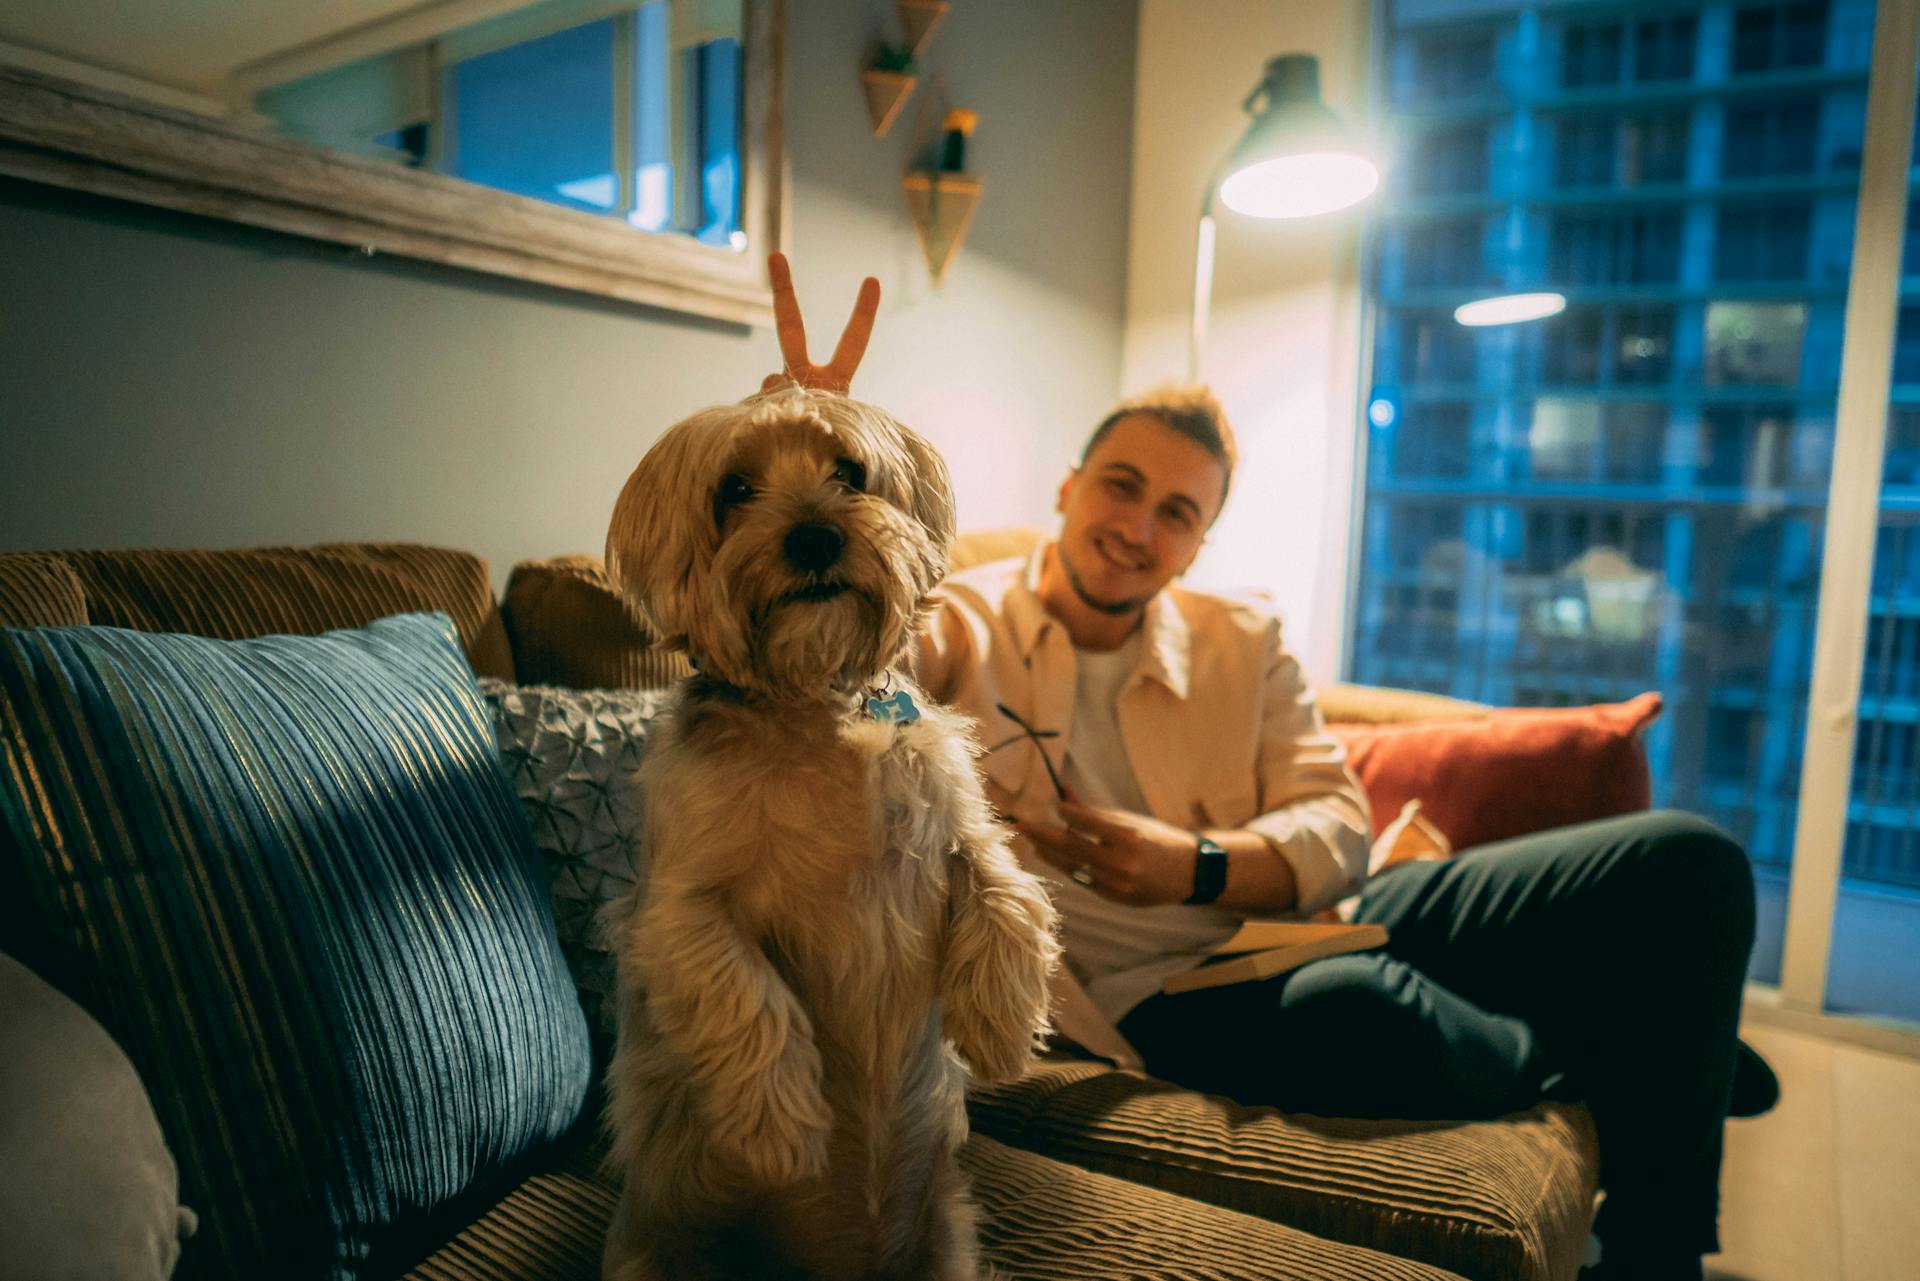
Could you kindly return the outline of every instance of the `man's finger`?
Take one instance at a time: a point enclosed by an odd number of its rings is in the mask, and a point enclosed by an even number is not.
[[[867,277],[862,284],[853,309],[828,368],[844,390],[848,388],[867,347],[875,323],[880,297],[880,284],[875,277]]]
[[[1019,829],[1046,859],[1070,874],[1079,869],[1088,869],[1097,872],[1106,870],[1113,853],[1109,848],[1064,828],[1022,824]]]
[[[1071,830],[1088,832],[1098,836],[1125,836],[1131,831],[1125,824],[1098,810],[1069,801],[1062,801],[1059,810],[1068,820]]]
[[[789,372],[799,375],[809,367],[804,324],[794,288],[789,264],[783,253],[776,252],[769,255],[768,266],[773,295],[776,331],[784,363]]]

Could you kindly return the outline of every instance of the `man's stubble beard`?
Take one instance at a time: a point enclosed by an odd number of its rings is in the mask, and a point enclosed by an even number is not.
[[[1129,599],[1119,602],[1102,601],[1094,597],[1088,590],[1066,554],[1065,547],[1061,546],[1058,550],[1060,563],[1070,587],[1083,604],[1100,613],[1115,617],[1119,617],[1142,611],[1148,602],[1152,599],[1151,595]]]

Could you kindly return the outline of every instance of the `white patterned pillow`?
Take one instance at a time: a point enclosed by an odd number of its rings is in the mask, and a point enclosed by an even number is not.
[[[610,1037],[614,1027],[615,964],[598,922],[602,908],[628,894],[644,874],[644,814],[638,771],[651,727],[667,700],[667,691],[588,690],[516,685],[485,677],[479,682],[491,709],[504,766],[530,824],[548,874],[559,940],[586,1012],[597,1032]]]

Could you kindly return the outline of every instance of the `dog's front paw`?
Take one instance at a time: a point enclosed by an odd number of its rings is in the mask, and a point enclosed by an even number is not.
[[[819,1086],[820,1069],[817,1054],[791,1047],[765,1076],[739,1095],[717,1138],[752,1182],[762,1187],[785,1187],[826,1175],[832,1115]]]
[[[824,1177],[828,1166],[828,1128],[799,1125],[788,1119],[777,1120],[771,1118],[755,1132],[744,1136],[736,1157],[751,1183],[768,1188],[782,1188]]]

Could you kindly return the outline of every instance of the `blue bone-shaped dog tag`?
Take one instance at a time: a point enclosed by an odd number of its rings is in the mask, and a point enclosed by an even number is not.
[[[902,689],[886,700],[871,696],[866,702],[866,708],[873,719],[882,723],[911,723],[920,719],[921,713],[906,690]]]

